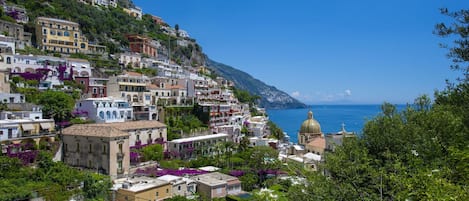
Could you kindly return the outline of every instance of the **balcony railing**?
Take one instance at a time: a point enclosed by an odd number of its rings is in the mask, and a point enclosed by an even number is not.
[[[119,152],[116,154],[118,159],[120,159],[124,158],[125,154],[124,152]]]

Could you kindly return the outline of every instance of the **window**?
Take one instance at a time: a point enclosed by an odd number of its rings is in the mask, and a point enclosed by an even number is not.
[[[105,154],[106,152],[106,145],[104,143],[103,148],[103,149],[102,153]]]
[[[123,153],[123,144],[119,144],[119,153]]]
[[[156,199],[159,195],[159,192],[157,192],[155,193]]]
[[[44,38],[43,43],[47,43],[47,40],[45,39]]]
[[[11,64],[11,58],[9,57],[7,57],[7,64]]]
[[[46,35],[47,35],[47,29],[43,29],[43,34]]]
[[[57,25],[57,28],[60,29],[61,27],[61,25]]]
[[[0,136],[3,135],[3,131],[0,131]]]
[[[64,149],[67,153],[68,149],[68,144],[65,143],[64,145]]]
[[[97,88],[93,88],[93,94],[97,94]]]
[[[140,135],[136,135],[136,140],[139,141],[140,141]]]
[[[80,150],[80,146],[78,142],[76,144],[76,151],[79,152]]]
[[[178,186],[178,191],[181,191],[181,186]]]
[[[122,170],[123,165],[122,164],[122,160],[118,161],[118,169],[121,170]]]
[[[76,32],[74,35],[74,38],[78,38],[78,34]],[[75,46],[76,46],[76,45],[75,44]]]
[[[81,46],[79,46],[83,49],[85,49],[86,46],[85,43],[81,43]]]
[[[50,30],[50,34],[52,35],[56,35],[56,32],[54,30]]]
[[[60,31],[58,31],[57,34],[58,36],[62,36],[62,32]]]
[[[68,37],[69,35],[70,37],[70,33],[68,31],[64,31],[63,35]]]
[[[169,189],[167,187],[166,192],[167,193],[169,193]]]
[[[89,153],[93,152],[92,151],[92,146],[93,145],[89,144]]]

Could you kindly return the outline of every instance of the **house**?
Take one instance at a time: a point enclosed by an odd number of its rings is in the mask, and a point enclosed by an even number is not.
[[[20,155],[29,151],[16,146],[10,146],[10,145],[31,143],[38,145],[42,142],[51,143],[55,141],[56,133],[54,119],[43,119],[41,108],[36,106],[30,111],[4,111],[0,113],[0,141],[2,153],[4,153]]]
[[[23,103],[25,102],[25,98],[23,94],[13,93],[1,93],[0,91],[0,102],[7,103]]]
[[[215,155],[218,151],[215,147],[216,143],[224,142],[228,141],[230,135],[226,134],[212,134],[208,135],[205,135],[187,138],[176,139],[168,142],[168,150],[173,158],[179,158],[183,160],[188,159],[194,158],[201,155]]]
[[[141,20],[143,15],[142,9],[138,7],[133,7],[135,8],[123,8],[124,13],[125,12],[131,16],[137,18],[139,20]]]
[[[15,40],[15,46],[19,49],[24,49],[26,45],[27,46],[31,46],[31,33],[25,32],[24,33],[24,29],[23,25],[6,21],[2,20],[0,20],[0,33],[1,33],[7,36],[13,37]]]
[[[117,6],[118,0],[78,0],[78,2],[79,2],[95,6],[113,7],[116,8]]]
[[[82,91],[83,98],[100,98],[107,97],[107,83],[110,79],[103,78],[85,77],[81,77],[75,76],[74,81],[75,79],[75,82],[84,86],[83,90]]]
[[[145,177],[138,177],[136,178],[113,181],[118,183],[114,187],[118,189],[115,193],[115,201],[141,201],[145,200],[158,201],[167,199],[172,197],[172,185],[166,181],[153,178]]]
[[[142,35],[134,34],[130,34],[126,36],[129,41],[129,47],[131,52],[136,53],[147,55],[150,57],[157,58],[157,43],[150,38]]]
[[[131,121],[133,118],[133,110],[129,103],[123,100],[115,99],[111,97],[107,97],[103,98],[90,98],[78,101],[76,104],[74,113],[78,116],[85,117],[97,123],[109,123]]]
[[[156,103],[157,99],[147,88],[150,83],[149,78],[143,74],[132,72],[126,72],[125,74],[111,77],[110,76],[109,81],[107,84],[107,95],[114,97],[119,97],[126,100],[130,103],[133,108],[135,120],[158,120],[158,112],[156,107]]]
[[[109,175],[113,178],[123,177],[124,175],[129,174],[130,159],[129,142],[129,134],[111,126],[107,126],[106,124],[76,124],[62,130],[63,152],[64,163],[65,163],[71,166],[94,170]]]
[[[25,8],[14,4],[8,4],[3,1],[2,0],[3,10],[7,15],[8,15],[15,19],[17,23],[20,23],[25,24],[29,22],[29,18],[27,12]]]
[[[36,40],[38,48],[42,50],[46,50],[60,53],[64,53],[68,54],[73,53],[85,53],[88,49],[88,41],[81,31],[78,23],[60,19],[41,17],[36,18]]]
[[[119,64],[124,67],[136,68],[140,68],[142,67],[141,63],[142,59],[142,56],[138,53],[121,53],[119,57]]]
[[[206,199],[211,200],[215,198],[220,198],[225,197],[228,195],[234,195],[242,193],[241,187],[241,183],[238,178],[232,176],[217,172],[210,173],[199,175],[191,178],[197,182],[197,191],[200,195]]]
[[[73,69],[73,74],[75,78],[75,76],[86,77],[91,77],[92,75],[92,71],[91,66],[89,61],[84,59],[70,58],[66,58],[65,60],[68,65]]]
[[[165,175],[163,176],[157,178],[157,179],[169,182],[172,186],[172,196],[177,196],[192,197],[196,192],[197,183],[193,180],[188,178],[171,175]]]

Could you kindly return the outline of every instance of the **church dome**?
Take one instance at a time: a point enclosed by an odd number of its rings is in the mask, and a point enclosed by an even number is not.
[[[321,133],[320,123],[313,118],[313,113],[314,112],[310,111],[308,113],[308,119],[303,122],[302,124],[299,132],[302,133],[313,133],[317,134]]]

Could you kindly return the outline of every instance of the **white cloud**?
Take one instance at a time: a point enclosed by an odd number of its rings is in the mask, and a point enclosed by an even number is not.
[[[351,90],[350,89],[346,89],[345,92],[346,97],[347,96],[351,96],[352,94]]]
[[[301,95],[302,94],[298,91],[295,91],[291,93],[291,96],[295,98],[299,98]]]

